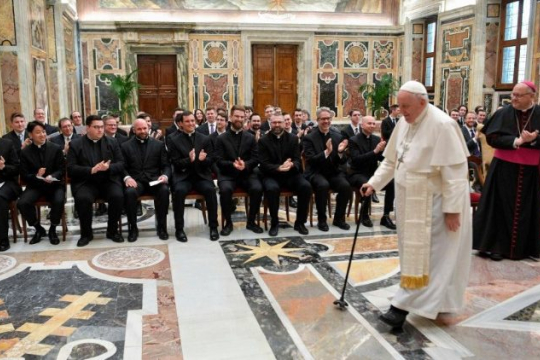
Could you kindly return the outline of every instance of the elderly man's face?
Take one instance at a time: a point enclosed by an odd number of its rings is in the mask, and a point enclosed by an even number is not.
[[[328,111],[322,111],[317,119],[318,127],[321,132],[325,133],[329,131],[331,124],[332,118],[332,114]]]
[[[423,111],[427,105],[427,100],[419,95],[406,91],[398,91],[398,96],[397,96],[399,107],[407,123],[413,123]]]
[[[515,109],[520,110],[525,110],[529,108],[533,104],[534,100],[534,94],[530,88],[526,84],[519,83],[515,85],[511,94],[511,99],[512,105]]]
[[[42,109],[36,109],[34,112],[35,121],[36,120],[40,122],[43,123],[45,122],[45,111]]]
[[[72,115],[73,120],[72,118],[73,123],[75,126],[79,126],[82,125],[82,114],[81,116],[80,112],[73,112]]]

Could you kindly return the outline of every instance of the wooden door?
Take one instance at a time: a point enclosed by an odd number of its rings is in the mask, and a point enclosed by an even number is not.
[[[284,112],[293,113],[297,102],[297,45],[261,45],[253,45],[252,51],[253,57],[253,104],[255,111],[264,117],[264,107],[268,104],[281,107]]]
[[[150,114],[155,121],[159,123],[161,129],[170,126],[173,120],[172,117],[174,110],[178,105],[177,76],[176,55],[138,55],[138,81],[141,85],[138,91],[139,99],[139,109]]]

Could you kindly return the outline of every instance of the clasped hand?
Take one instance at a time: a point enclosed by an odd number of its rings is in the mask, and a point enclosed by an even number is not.
[[[102,161],[97,164],[92,168],[91,173],[92,174],[103,171],[107,171],[109,169],[110,163],[111,161],[109,160],[107,161]]]

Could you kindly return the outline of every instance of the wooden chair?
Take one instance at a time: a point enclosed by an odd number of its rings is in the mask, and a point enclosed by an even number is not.
[[[353,197],[349,203],[347,214],[347,217],[351,216],[350,215],[351,210],[353,202],[354,202],[354,206],[355,222],[356,224],[359,220],[359,210],[361,199],[362,197],[360,193],[360,189],[356,188],[354,188]],[[370,202],[368,210],[368,214],[371,215],[371,202]]]
[[[208,222],[207,217],[207,210],[206,201],[204,195],[197,192],[198,191],[192,190],[186,195],[186,199],[193,200],[200,200],[201,202],[201,210],[203,214],[203,218],[205,226]]]
[[[284,188],[280,190],[280,197],[285,197],[286,218],[288,223],[290,221],[289,206],[289,198],[293,196],[294,195],[292,191],[288,189]],[[263,201],[263,218],[264,226],[265,230],[268,230],[268,206],[266,196]]]
[[[233,190],[232,198],[243,198],[245,203],[245,209],[246,217],[248,216],[249,212],[249,200],[248,202],[249,194],[245,190],[239,187],[236,187],[234,191]],[[225,220],[222,213],[221,219],[221,223],[222,229],[225,225]]]
[[[18,213],[17,204],[15,200],[9,203],[9,207],[11,218],[12,224],[13,238],[13,242],[16,243],[17,241],[17,231],[21,232],[21,228],[18,219]]]
[[[469,166],[474,165],[473,169],[475,173],[475,179],[483,188],[485,179],[484,174],[484,170],[482,161],[483,160],[476,156],[469,156],[468,159]],[[471,207],[473,211],[473,215],[476,210],[480,200],[481,196],[481,192],[471,192],[470,197]]]
[[[66,195],[67,197],[67,176],[66,179],[66,184],[64,185],[65,189],[64,196],[64,206],[62,212],[61,218],[62,232],[62,241],[66,241],[66,235],[68,230],[67,225],[66,215],[65,208],[65,204],[67,200]],[[41,196],[35,203],[36,213],[38,222],[42,221],[41,220],[41,207],[49,207],[51,204],[46,198],[45,196]],[[26,243],[28,239],[27,224],[26,226],[27,221],[21,213],[22,226],[23,228],[22,230],[24,238],[24,242]],[[24,180],[20,179],[20,186],[24,188],[27,184]]]

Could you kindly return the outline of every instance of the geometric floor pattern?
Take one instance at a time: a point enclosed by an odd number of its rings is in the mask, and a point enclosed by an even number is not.
[[[165,242],[155,236],[153,207],[144,203],[144,215],[139,218],[140,238],[136,243],[116,244],[104,238],[104,218],[97,218],[94,224],[95,240],[85,248],[77,248],[78,228],[76,220],[71,219],[67,241],[52,247],[46,240],[31,246],[20,241],[0,256],[0,358],[37,359],[441,359],[539,359],[540,352],[540,264],[530,260],[493,262],[473,255],[465,308],[456,314],[445,314],[433,321],[410,315],[402,331],[392,331],[377,320],[380,313],[386,310],[399,282],[399,266],[396,234],[378,226],[380,206],[373,206],[374,228],[361,227],[353,258],[345,299],[349,305],[344,312],[332,304],[340,296],[354,235],[354,228],[346,232],[332,226],[327,234],[309,226],[309,236],[300,236],[292,228],[294,213],[288,223],[283,212],[279,237],[245,231],[242,211],[237,212],[234,233],[215,242],[210,241],[200,211],[190,207],[186,208],[187,243],[179,243],[172,237]],[[170,212],[169,233],[174,234]]]

